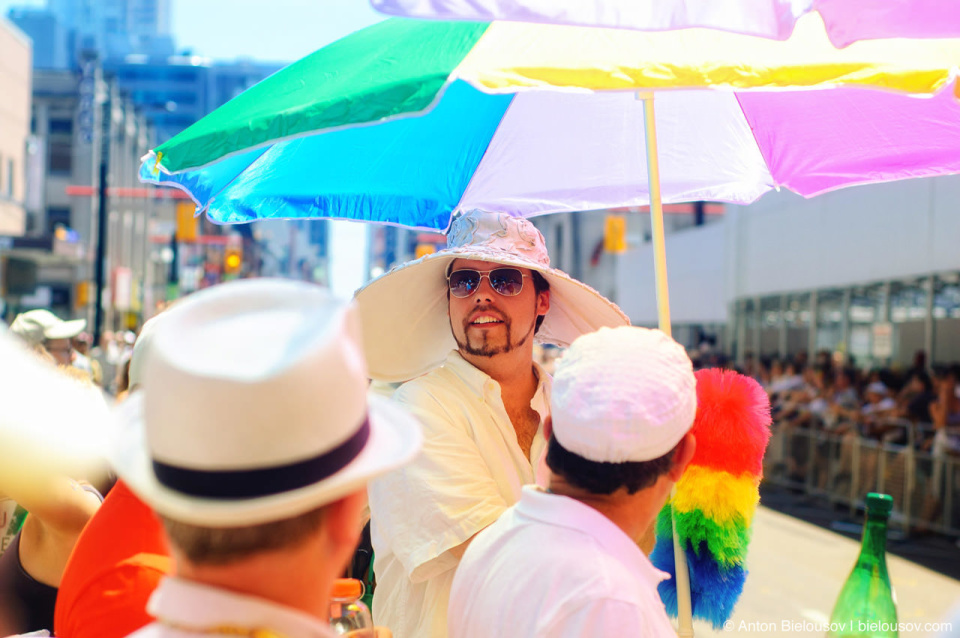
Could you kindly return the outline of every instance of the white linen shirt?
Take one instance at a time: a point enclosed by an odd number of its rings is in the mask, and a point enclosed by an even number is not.
[[[572,498],[548,493],[536,486],[524,487],[521,499],[469,545],[454,578],[449,605],[449,633],[452,638],[499,638],[632,636],[649,637],[677,637],[657,591],[657,583],[670,576],[656,569],[634,541],[600,512]]]
[[[447,636],[447,600],[458,560],[450,551],[496,520],[501,513],[520,498],[522,486],[535,482],[546,446],[541,427],[549,412],[550,376],[537,365],[539,384],[530,406],[540,414],[540,425],[527,459],[517,441],[515,431],[501,399],[499,384],[453,351],[442,366],[400,387],[393,397],[422,422],[424,438],[422,450],[413,462],[371,482],[368,488],[377,587],[374,594],[373,609],[375,624],[388,626],[396,638],[431,638]]]
[[[236,593],[180,578],[169,577],[163,579],[148,601],[147,611],[158,619],[130,635],[135,638],[189,638],[195,636],[208,638],[219,635],[237,636],[241,630],[250,632],[241,635],[254,635],[254,630],[263,630],[265,634],[293,638],[338,638],[327,622],[301,611],[265,599]]]

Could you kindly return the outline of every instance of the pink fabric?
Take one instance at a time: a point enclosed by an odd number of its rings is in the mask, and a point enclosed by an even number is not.
[[[901,37],[912,38],[960,38],[960,5],[954,0],[659,0],[655,2],[640,2],[636,0],[370,0],[373,7],[382,13],[431,19],[502,20],[646,30],[663,30],[703,27],[782,40],[790,36],[799,17],[810,11],[820,11],[831,42],[838,47],[844,47],[858,40]]]
[[[831,42],[838,47],[844,47],[858,40],[884,38],[960,38],[960,4],[952,0],[816,0],[814,7],[822,15]]]
[[[596,26],[656,31],[697,27],[708,28],[781,40],[787,39],[793,31],[796,20],[809,10],[813,0],[658,0],[654,1],[622,0],[369,0],[375,9],[385,14],[434,19],[491,21],[500,20],[555,24]]]
[[[737,97],[775,182],[807,197],[846,186],[908,178],[960,173],[960,104],[949,88],[933,98],[919,98],[862,89],[843,89],[802,92],[739,93]]]

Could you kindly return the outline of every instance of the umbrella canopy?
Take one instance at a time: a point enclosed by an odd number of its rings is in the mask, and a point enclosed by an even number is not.
[[[937,38],[960,37],[960,9],[953,3],[940,0],[890,0],[859,2],[852,0],[655,0],[463,0],[371,0],[371,5],[380,12],[393,15],[436,19],[505,20],[646,30],[669,30],[702,27],[783,40],[790,37],[799,18],[810,12],[818,12],[824,21],[830,41],[837,47],[844,47],[858,40],[900,37],[919,38]]]
[[[711,200],[748,204],[771,188],[785,187],[808,196],[850,184],[960,172],[960,106],[952,94],[960,48],[958,41],[858,43],[840,52],[829,43],[818,16],[806,16],[788,41],[778,42],[703,29],[671,34],[512,23],[387,21],[348,36],[268,78],[156,149],[144,160],[142,180],[184,188],[215,223],[240,223],[269,218],[342,218],[444,230],[454,212],[477,208],[526,215],[650,203],[643,146],[643,109],[633,91],[658,89],[657,128],[661,146],[660,173],[664,202]]]
[[[488,23],[387,21],[343,39],[267,79],[162,146],[144,160],[142,180],[184,187],[215,222],[236,223],[268,218],[333,217],[445,230],[453,213],[477,207],[523,215],[651,203],[660,328],[670,331],[661,201],[707,200],[749,203],[772,187],[786,186],[806,196],[852,184],[960,172],[960,110],[954,95],[960,42],[879,41],[858,43],[839,51],[831,43],[817,14],[799,20],[790,39],[780,42],[704,29],[662,33],[501,22]],[[689,593],[684,549],[675,538],[680,635],[691,636]],[[650,92],[658,91],[656,117]],[[665,151],[657,153],[657,134]]]

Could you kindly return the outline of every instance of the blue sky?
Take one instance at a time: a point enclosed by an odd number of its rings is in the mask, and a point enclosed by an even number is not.
[[[352,32],[381,20],[382,16],[371,9],[366,0],[173,0],[173,30],[180,47],[192,47],[196,54],[217,58],[225,58],[241,56],[264,60],[291,61],[298,59],[331,42]]]
[[[250,57],[256,59],[274,61],[293,61],[347,34],[381,20],[382,16],[371,9],[367,0],[172,0],[173,31],[180,48],[192,48],[195,54],[216,58]],[[45,6],[45,0],[0,0],[0,11],[4,16],[10,6]]]

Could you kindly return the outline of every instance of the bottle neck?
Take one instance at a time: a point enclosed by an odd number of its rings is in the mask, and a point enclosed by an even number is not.
[[[861,560],[866,559],[871,559],[880,561],[885,563],[885,552],[887,533],[887,527],[888,519],[885,517],[873,517],[868,515],[864,528],[860,556]]]

